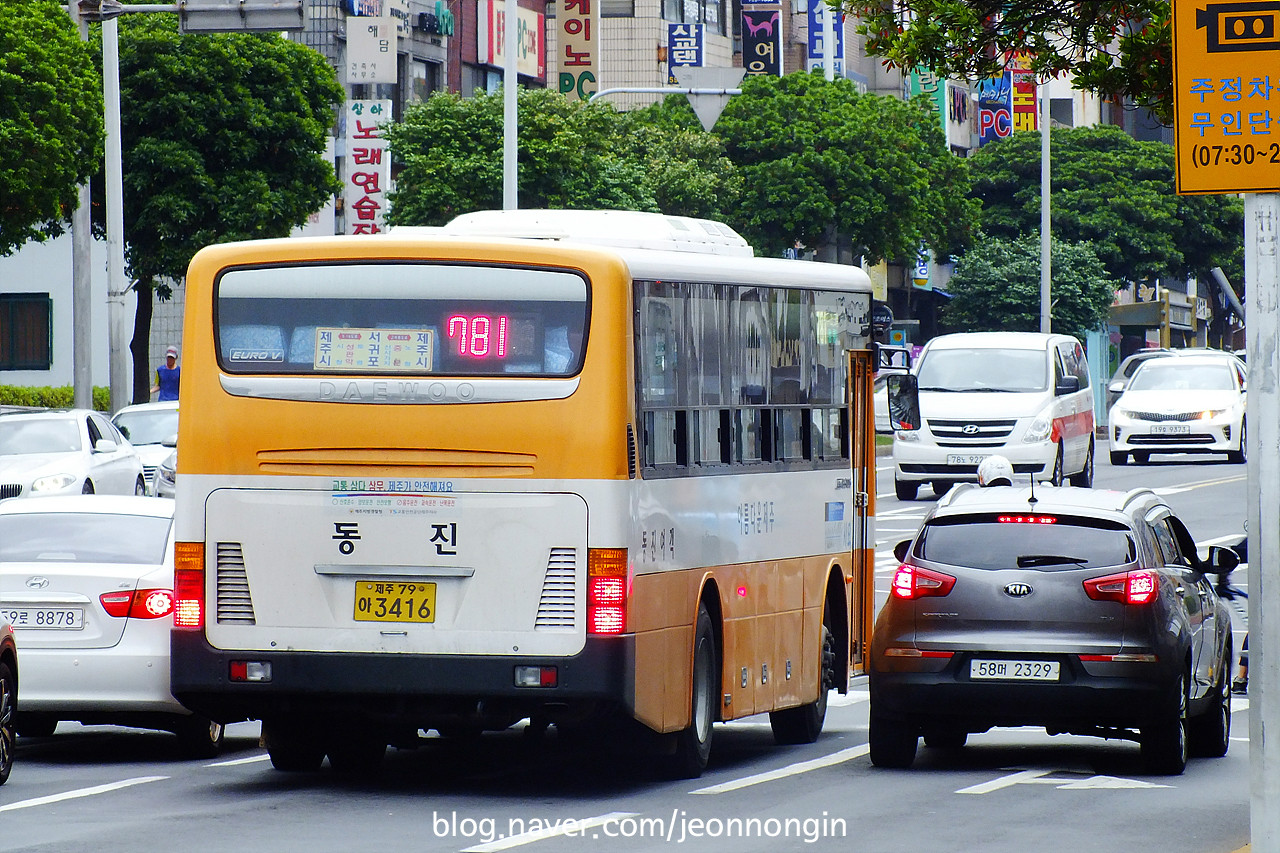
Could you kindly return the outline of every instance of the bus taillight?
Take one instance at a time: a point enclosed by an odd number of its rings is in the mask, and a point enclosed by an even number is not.
[[[625,633],[626,628],[626,617],[628,593],[628,558],[626,549],[590,549],[588,553],[587,626],[588,633],[608,635]]]
[[[174,593],[176,601],[174,608],[174,626],[180,628],[202,628],[204,612],[204,544],[200,542],[176,542],[175,547],[175,560]]]

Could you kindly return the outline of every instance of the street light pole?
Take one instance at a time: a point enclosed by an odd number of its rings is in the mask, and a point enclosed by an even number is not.
[[[91,230],[91,198],[90,185],[87,181],[79,187],[77,207],[72,218],[72,315],[73,337],[73,403],[76,408],[93,408],[92,366],[92,314],[93,302],[91,264],[92,241]],[[73,21],[76,25],[82,41],[88,41],[88,21],[74,4],[70,7]]]
[[[1040,332],[1048,334],[1051,330],[1051,239],[1050,216],[1050,99],[1049,95],[1050,79],[1046,78],[1040,85],[1041,113],[1040,117],[1041,131],[1041,194],[1040,227],[1041,251],[1040,326]]]
[[[129,390],[127,357],[128,347],[125,341],[125,294],[127,289],[124,272],[122,160],[118,35],[118,21],[113,17],[103,21],[102,27],[106,149],[105,158],[106,236],[108,256],[107,306],[108,310],[110,405],[113,411],[132,402]]]

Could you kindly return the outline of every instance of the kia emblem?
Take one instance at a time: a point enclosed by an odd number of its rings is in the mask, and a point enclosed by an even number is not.
[[[1008,595],[1014,597],[1024,597],[1032,593],[1032,588],[1029,584],[1021,583],[1010,583],[1004,587],[1004,592]]]
[[[39,576],[35,576],[28,579],[25,584],[28,589],[44,589],[48,587],[51,581],[46,577]]]
[[[966,435],[974,435],[978,433],[980,429],[979,425],[973,424],[968,424],[963,427],[962,432]]]

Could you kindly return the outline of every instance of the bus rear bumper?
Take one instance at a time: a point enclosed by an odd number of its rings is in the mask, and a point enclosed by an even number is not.
[[[171,687],[174,696],[190,710],[224,723],[276,717],[319,717],[342,714],[381,720],[388,724],[432,729],[441,720],[454,724],[467,719],[486,728],[503,728],[527,716],[551,722],[579,719],[606,705],[634,707],[634,636],[589,637],[580,653],[564,658],[458,655],[454,656],[393,653],[343,653],[292,651],[229,651],[213,648],[199,631],[173,631],[171,637]],[[516,685],[516,667],[554,667],[555,686],[522,687]],[[269,664],[270,681],[232,681],[233,663]]]

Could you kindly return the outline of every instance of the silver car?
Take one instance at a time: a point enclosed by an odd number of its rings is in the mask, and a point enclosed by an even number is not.
[[[1000,726],[1042,726],[1049,732],[1138,740],[1149,771],[1181,774],[1190,754],[1223,756],[1229,746],[1232,648],[1230,617],[1209,576],[1229,572],[1239,562],[1234,552],[1214,546],[1202,562],[1190,533],[1165,502],[1147,489],[1122,492],[1063,487],[1025,486],[982,487],[966,484],[952,489],[928,516],[916,537],[897,546],[900,564],[874,628],[870,673],[870,756],[877,766],[906,767],[913,762],[921,735],[928,747],[963,747],[969,734]]]

